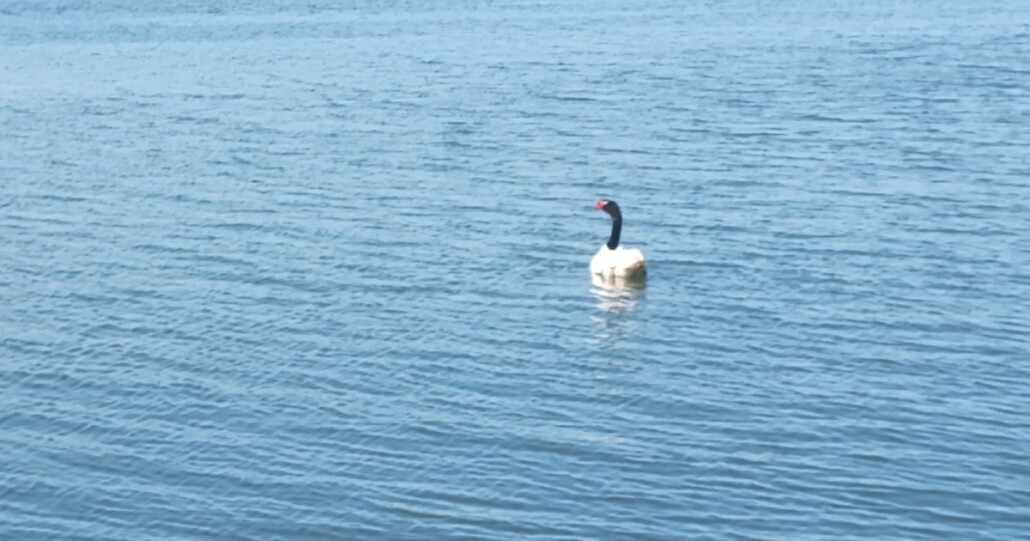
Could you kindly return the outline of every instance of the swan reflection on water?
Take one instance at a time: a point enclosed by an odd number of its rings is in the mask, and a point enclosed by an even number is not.
[[[644,297],[646,279],[642,277],[638,278],[611,277],[598,274],[591,274],[592,286],[591,291],[598,302],[598,308],[605,312],[624,312],[634,310]]]
[[[643,306],[645,287],[645,280],[607,277],[601,275],[592,275],[592,284],[591,291],[597,302],[597,310],[590,318],[597,327],[598,333],[590,338],[590,342],[605,348],[621,347],[627,337],[636,334],[638,323],[638,309]]]

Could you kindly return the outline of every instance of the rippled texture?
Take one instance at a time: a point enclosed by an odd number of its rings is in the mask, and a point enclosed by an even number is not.
[[[57,1],[0,4],[0,494],[0,537],[14,540],[649,539],[1018,539],[1030,530],[1030,157],[1030,4],[1020,1],[874,3],[838,1],[682,3],[597,2],[386,3],[191,2]],[[647,289],[615,292],[592,286],[585,267],[608,233],[608,221],[591,206],[598,196],[618,199],[626,215],[625,243],[642,248],[653,264]]]

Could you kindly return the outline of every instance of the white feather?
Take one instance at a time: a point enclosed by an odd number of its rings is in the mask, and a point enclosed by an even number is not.
[[[607,245],[603,245],[591,260],[590,269],[591,273],[608,277],[629,277],[638,275],[646,272],[646,261],[640,249],[628,249],[620,246],[613,250],[608,248]]]

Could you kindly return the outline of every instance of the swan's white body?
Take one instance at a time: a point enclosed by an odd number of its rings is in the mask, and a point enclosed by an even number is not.
[[[646,272],[646,261],[640,249],[628,249],[620,246],[612,250],[607,245],[603,245],[591,260],[590,267],[590,273],[608,278],[629,278],[641,276]]]

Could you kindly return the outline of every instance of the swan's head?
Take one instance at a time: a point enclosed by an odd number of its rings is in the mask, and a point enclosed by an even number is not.
[[[595,204],[595,208],[602,210],[609,214],[613,220],[621,218],[621,211],[617,203],[611,200],[598,200]]]

